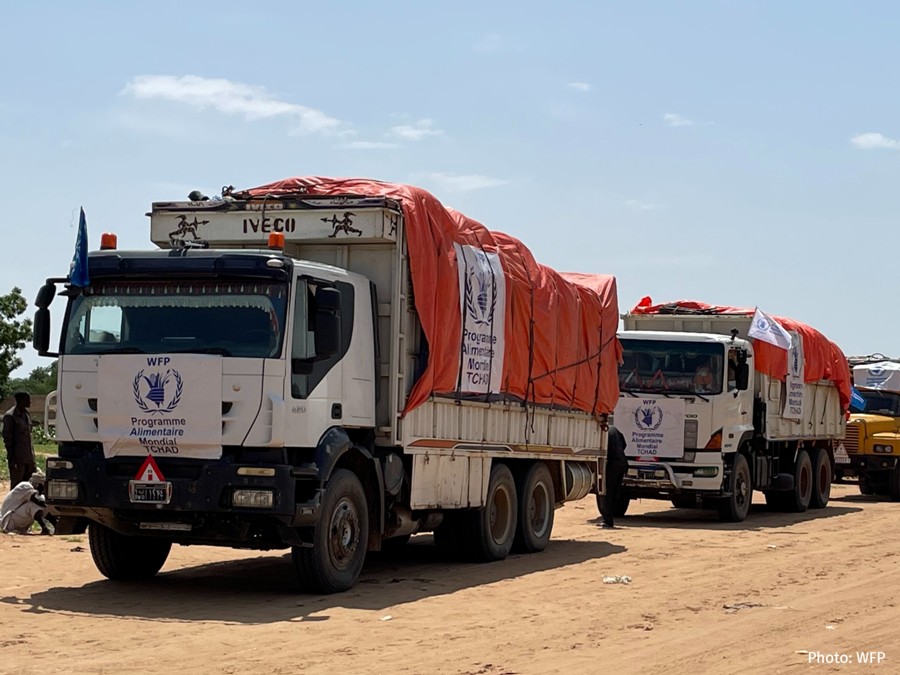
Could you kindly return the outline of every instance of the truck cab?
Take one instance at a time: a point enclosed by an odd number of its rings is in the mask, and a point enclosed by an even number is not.
[[[752,370],[747,366],[753,357],[752,345],[746,340],[710,334],[645,331],[626,331],[618,334],[623,350],[623,360],[619,367],[620,400],[614,416],[614,423],[626,435],[629,466],[624,482],[626,499],[643,496],[670,499],[674,502],[688,504],[709,496],[720,496],[727,467],[726,457],[749,440],[753,432]]]
[[[851,411],[843,444],[847,457],[846,463],[840,464],[836,473],[836,478],[857,477],[861,494],[868,495],[888,496],[892,501],[900,501],[900,363],[884,360],[873,361],[856,362],[852,370],[855,384],[855,395],[851,403]]]

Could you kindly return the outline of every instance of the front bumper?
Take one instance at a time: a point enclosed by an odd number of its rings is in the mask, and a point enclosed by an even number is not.
[[[632,497],[668,499],[675,495],[695,492],[710,496],[722,494],[723,467],[720,456],[713,460],[702,460],[689,463],[677,461],[663,462],[630,461],[628,470],[623,480],[623,489]]]
[[[889,455],[875,455],[849,454],[850,462],[846,464],[836,464],[835,469],[844,477],[871,477],[883,473],[892,471],[900,458]]]
[[[237,471],[245,465],[222,461],[183,461],[177,464],[160,462],[160,469],[169,484],[170,496],[165,504],[134,502],[130,486],[135,477],[132,470],[135,458],[116,460],[85,458],[62,460],[53,457],[48,463],[46,486],[49,510],[75,531],[87,521],[97,522],[125,535],[161,536],[185,543],[207,543],[268,548],[291,539],[291,530],[305,510],[314,510],[315,503],[298,505],[295,498],[296,484],[295,468],[288,465],[265,466],[275,472],[272,476],[241,476]],[[262,507],[234,506],[234,490],[249,490],[260,493],[271,492],[271,503]],[[65,491],[73,498],[59,498]]]

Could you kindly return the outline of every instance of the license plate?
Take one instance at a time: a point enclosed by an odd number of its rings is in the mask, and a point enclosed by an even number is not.
[[[136,481],[132,480],[129,484],[129,496],[132,503],[159,504],[167,504],[170,502],[172,493],[172,486],[171,482],[161,482],[159,481],[147,482]]]
[[[834,455],[835,463],[840,464],[847,464],[851,463],[849,456],[843,444],[841,444],[834,450]]]
[[[638,474],[639,478],[646,479],[655,479],[655,470],[640,470],[639,468]]]

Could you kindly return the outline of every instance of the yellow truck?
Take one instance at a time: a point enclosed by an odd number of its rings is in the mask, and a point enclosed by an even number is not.
[[[851,477],[857,477],[860,492],[865,495],[889,496],[892,501],[900,501],[900,359],[889,359],[880,354],[848,358],[853,375],[854,389],[851,404],[851,413],[843,443],[846,457],[836,455],[835,480]]]

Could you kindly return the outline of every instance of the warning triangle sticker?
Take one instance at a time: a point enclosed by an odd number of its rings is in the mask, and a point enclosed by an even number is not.
[[[135,480],[142,482],[165,482],[165,479],[153,457],[148,455],[142,464],[137,473]]]

